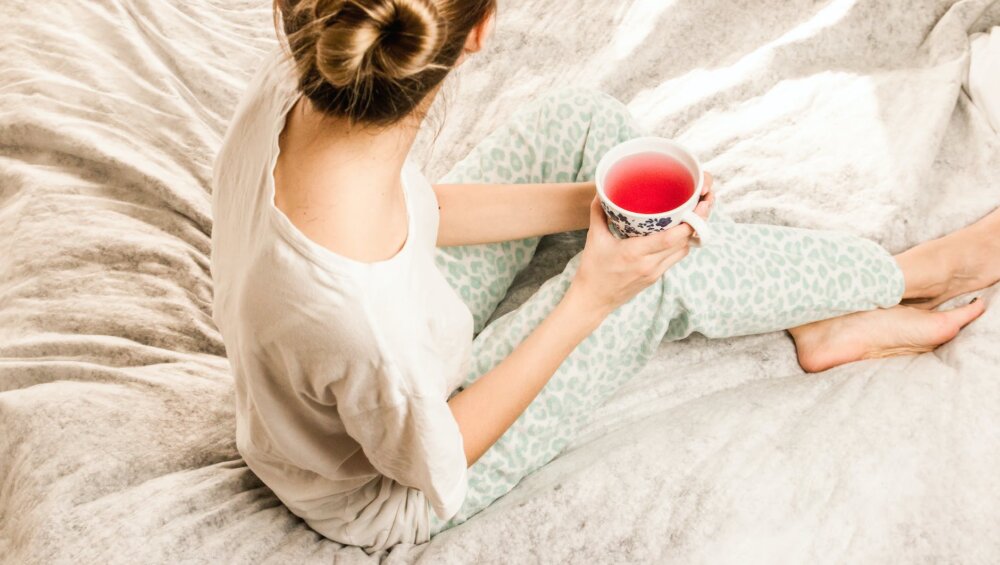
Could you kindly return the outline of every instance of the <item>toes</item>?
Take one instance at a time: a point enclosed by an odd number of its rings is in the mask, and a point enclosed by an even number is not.
[[[942,334],[943,342],[954,338],[961,329],[983,314],[985,310],[985,305],[984,301],[978,299],[969,304],[949,310],[935,313],[941,325],[940,329]]]
[[[977,298],[970,303],[947,312],[953,321],[959,324],[960,329],[977,318],[984,313],[986,305],[984,301]]]

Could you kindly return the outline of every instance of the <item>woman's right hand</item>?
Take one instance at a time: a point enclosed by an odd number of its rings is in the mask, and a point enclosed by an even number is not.
[[[571,284],[571,289],[586,298],[587,302],[607,315],[661,277],[667,269],[687,256],[693,231],[687,223],[659,232],[618,240],[610,230],[599,197],[595,195],[590,207],[590,224],[580,264]]]

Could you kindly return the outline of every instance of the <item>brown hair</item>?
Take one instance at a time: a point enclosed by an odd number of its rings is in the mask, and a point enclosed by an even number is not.
[[[469,31],[496,10],[496,0],[274,0],[275,29],[295,63],[299,79],[299,88],[318,110],[328,115],[347,118],[349,125],[359,122],[379,126],[389,126],[406,117],[448,74],[460,55]],[[279,31],[279,21],[283,23],[283,34]]]

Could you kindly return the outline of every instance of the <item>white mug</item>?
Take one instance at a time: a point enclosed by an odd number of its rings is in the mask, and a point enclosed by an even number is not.
[[[604,210],[609,220],[609,229],[618,238],[641,236],[673,227],[682,223],[688,223],[696,233],[699,241],[703,245],[708,244],[711,237],[711,231],[706,221],[694,212],[704,189],[704,177],[699,160],[681,145],[669,139],[651,136],[630,139],[613,147],[601,157],[596,168],[595,181],[598,195]],[[655,152],[671,157],[686,167],[696,186],[688,200],[673,210],[650,214],[638,213],[621,208],[609,199],[604,190],[605,179],[610,168],[625,156],[648,152]]]

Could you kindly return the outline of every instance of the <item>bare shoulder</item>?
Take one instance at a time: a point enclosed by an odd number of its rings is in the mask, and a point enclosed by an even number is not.
[[[280,155],[275,171],[275,205],[304,236],[334,253],[358,262],[376,262],[391,258],[401,249],[407,236],[407,216],[405,206],[383,206],[372,193],[376,188],[359,185],[351,185],[330,175],[317,175],[291,163],[283,163]]]

